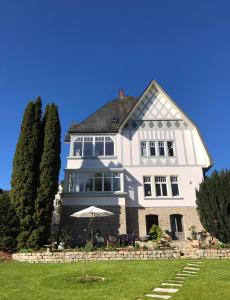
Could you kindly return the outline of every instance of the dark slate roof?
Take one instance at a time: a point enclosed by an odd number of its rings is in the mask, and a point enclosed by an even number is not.
[[[80,123],[74,123],[71,125],[67,135],[64,142],[69,142],[71,133],[117,133],[120,126],[131,110],[137,101],[138,99],[134,97],[130,96],[126,96],[125,98],[121,99],[116,99],[107,103],[86,119]],[[119,120],[116,122],[112,122],[113,117]]]

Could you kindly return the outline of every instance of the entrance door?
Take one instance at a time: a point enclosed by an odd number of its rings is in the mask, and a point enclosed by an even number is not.
[[[183,216],[179,214],[172,214],[174,215],[170,215],[171,230],[172,234],[172,239],[175,240],[184,240],[183,221]]]
[[[158,215],[150,214],[151,215],[146,215],[146,233],[149,234],[149,231],[152,226],[152,225],[156,225],[160,224],[158,222]]]

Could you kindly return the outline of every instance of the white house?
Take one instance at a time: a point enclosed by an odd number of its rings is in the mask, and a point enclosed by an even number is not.
[[[124,95],[123,89],[119,93],[119,98],[106,104],[82,122],[71,125],[65,140],[70,146],[69,157],[67,157],[67,166],[65,170],[65,184],[61,222],[64,227],[71,231],[76,242],[84,237],[84,229],[87,225],[85,220],[68,217],[73,213],[88,206],[94,205],[114,212],[114,216],[96,220],[95,226],[103,235],[133,233],[143,236],[147,234],[152,224],[157,224],[163,229],[171,232],[173,239],[186,239],[189,234],[189,229],[192,225],[196,225],[198,229],[202,229],[196,210],[196,189],[202,181],[205,173],[212,166],[212,161],[197,126],[165,92],[156,81],[152,81],[139,98]]]

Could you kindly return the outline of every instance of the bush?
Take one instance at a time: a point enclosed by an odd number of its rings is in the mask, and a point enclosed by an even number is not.
[[[0,195],[0,251],[12,252],[16,250],[17,244],[16,237],[17,239],[19,223],[16,214],[15,210],[10,200],[9,194],[8,193],[4,193]]]
[[[152,225],[152,228],[151,226],[149,233],[150,235],[150,239],[157,241],[159,241],[164,235],[164,233],[162,229],[157,225]]]
[[[198,234],[196,230],[196,226],[194,225],[192,225],[189,229],[189,230],[191,234],[191,238],[192,240],[196,240],[197,238],[197,234]]]
[[[197,191],[197,207],[201,222],[204,228],[212,235],[224,243],[230,242],[230,171],[224,170],[220,172],[215,171],[210,177],[208,177],[200,184],[199,191]]]

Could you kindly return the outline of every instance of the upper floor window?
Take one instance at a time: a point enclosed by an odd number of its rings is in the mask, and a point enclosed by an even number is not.
[[[149,144],[150,152],[150,156],[156,156],[156,142],[154,141],[150,141]]]
[[[146,177],[148,176],[144,177],[144,196],[145,196],[147,197],[152,195],[151,186],[151,177]]]
[[[145,141],[141,141],[141,156],[147,156],[147,142]]]
[[[167,196],[168,192],[167,194],[167,186],[166,177],[164,176],[156,176],[155,179],[156,195],[158,197],[163,196]]]
[[[99,136],[95,137],[91,137],[87,136],[88,137],[77,137],[75,141],[74,140],[73,152],[73,156],[77,156],[81,157],[82,156],[86,157],[95,156],[113,156],[114,154],[114,142],[112,138],[110,137],[103,137]]]
[[[162,156],[160,157],[171,156],[169,157],[175,156],[175,154],[174,141],[156,141],[150,140],[152,141],[141,141],[140,145],[141,155],[143,157],[151,156],[149,157]]]
[[[159,141],[158,144],[159,152],[159,156],[165,156],[165,142],[163,141]]]
[[[168,156],[174,156],[174,142],[172,141],[167,141],[167,146]]]
[[[174,197],[179,196],[179,192],[178,177],[176,176],[171,176],[170,178],[171,184],[172,196]]]

